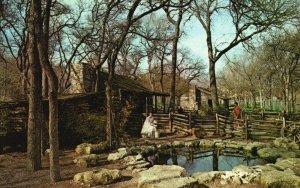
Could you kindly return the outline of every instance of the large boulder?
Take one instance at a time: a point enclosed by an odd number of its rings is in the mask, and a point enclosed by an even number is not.
[[[220,171],[212,171],[210,172],[199,172],[192,174],[192,177],[196,179],[200,184],[212,182],[216,179],[220,179],[223,174],[224,176],[224,172]]]
[[[106,150],[107,148],[107,144],[104,142],[97,144],[83,143],[79,145],[78,144],[75,150],[76,153],[79,154],[98,154]]]
[[[199,146],[200,144],[200,147],[210,148],[214,146],[215,142],[213,140],[209,140],[203,139],[202,141],[201,139]]]
[[[272,164],[268,164],[264,165],[256,165],[249,168],[253,169],[258,172],[262,173],[270,171],[279,170]]]
[[[267,145],[266,143],[256,142],[249,142],[251,143],[247,143],[243,148],[244,152],[248,154],[253,154],[257,153],[257,151],[268,146]]]
[[[141,155],[139,154],[140,155],[132,156],[128,156],[124,158],[124,167],[128,170],[135,170],[135,172],[138,172],[145,169],[151,165],[149,162],[145,161]],[[139,170],[140,169],[142,170]]]
[[[261,172],[260,183],[261,184],[265,187],[271,188],[275,187],[286,188],[299,188],[300,186],[300,177],[293,174],[292,172],[288,171],[280,171],[275,170],[271,171],[266,171],[262,173]]]
[[[276,146],[274,147],[281,148],[289,150],[297,150],[299,149],[299,145],[296,143],[295,143],[291,140],[287,138],[276,138],[273,142],[273,144]]]
[[[148,184],[144,186],[140,186],[140,188],[142,187],[146,188],[207,188],[207,186],[203,185],[199,185],[199,184],[196,179],[195,179],[191,177],[180,177],[178,178],[174,178],[166,180],[163,180],[158,182],[154,182],[150,184]]]
[[[258,181],[258,180],[260,176],[261,171],[258,171],[256,170],[252,167],[241,165],[239,165],[232,169],[232,173],[233,171],[240,179],[242,184],[245,184],[254,182]]]
[[[92,144],[88,143],[84,143],[77,145],[75,149],[75,152],[78,154],[86,154],[86,147],[90,146]]]
[[[257,151],[258,156],[270,162],[274,162],[279,158],[296,158],[297,156],[297,154],[295,152],[286,150],[287,149],[275,148],[265,147],[267,148],[263,148]]]
[[[154,166],[150,168],[147,170],[140,172],[140,176],[138,182],[138,187],[141,188],[151,187],[155,184],[162,181],[167,181],[171,179],[176,178],[185,177],[186,175],[186,170],[183,168],[179,166],[173,165],[154,165]]]
[[[220,148],[225,148],[226,146],[226,142],[221,141],[223,140],[218,141],[220,140],[213,141],[215,142],[215,147]]]
[[[197,144],[195,147],[194,142],[195,141],[186,141],[184,144],[185,147],[190,148],[197,147]],[[198,145],[199,147],[199,144]]]
[[[143,155],[147,154],[145,155],[153,154],[157,152],[157,150],[156,146],[153,146],[149,145],[151,146],[135,146],[130,148],[129,151],[132,154],[139,154]],[[164,147],[170,147],[171,147],[171,143],[170,146],[168,145],[164,145]],[[160,147],[162,147],[161,145]]]
[[[282,159],[276,161],[275,166],[279,168],[281,170],[287,170],[289,169],[293,171],[296,175],[300,176],[300,158],[290,158],[286,159]]]
[[[127,156],[128,156],[129,153],[126,148],[119,148],[117,152],[113,153],[110,153],[108,156],[107,160],[109,161],[113,161],[117,160],[122,159]]]
[[[183,147],[185,146],[185,142],[183,141],[174,141],[173,143],[172,141],[172,146],[176,148]]]
[[[273,148],[265,147],[267,148],[263,148],[257,151],[257,153],[259,157],[264,159],[270,162],[275,162],[277,158],[279,158],[281,155],[281,150],[280,152],[277,148]]]
[[[239,185],[243,183],[243,182],[239,176],[239,174],[231,171],[212,171],[210,172],[200,172],[192,174],[192,177],[196,179],[197,180],[199,184],[205,184],[213,182],[216,180],[220,180],[220,183],[223,185],[231,184],[235,184]]]
[[[231,141],[228,141],[225,143],[226,147],[226,148],[241,149],[245,146],[248,145],[244,142]]]
[[[73,179],[76,183],[78,183],[90,186],[102,185],[109,184],[121,178],[122,176],[119,170],[113,170],[103,169],[103,168],[101,169],[92,171],[88,171],[76,174]]]
[[[84,168],[96,166],[100,165],[101,163],[106,161],[106,157],[102,155],[90,154],[91,155],[86,155],[80,156],[73,160],[74,163],[78,166],[82,168]]]
[[[284,159],[291,158],[297,158],[298,156],[298,154],[293,151],[280,150],[282,151],[280,155],[280,158]]]
[[[242,182],[238,175],[235,173],[231,171],[225,171],[223,175],[221,175],[221,180],[220,182],[222,185],[233,184],[239,185],[243,183]]]

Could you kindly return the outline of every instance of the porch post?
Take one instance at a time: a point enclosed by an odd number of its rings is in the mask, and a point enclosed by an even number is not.
[[[155,94],[155,113],[157,113],[157,104],[158,100],[157,102],[157,96]]]
[[[281,137],[284,137],[284,133],[286,125],[286,120],[284,116],[282,119],[282,122],[283,120],[281,131]]]
[[[246,118],[245,121],[245,139],[248,140],[249,139],[249,135],[248,124],[248,118]]]
[[[163,104],[163,111],[165,114],[166,110],[166,97],[164,96],[162,97],[163,101],[162,100]]]
[[[218,113],[216,113],[216,134],[220,135],[218,134],[220,134],[219,129],[220,128],[219,125],[220,127],[219,120]]]
[[[148,115],[148,97],[146,95],[146,102],[145,109],[146,107],[145,111],[147,117]]]

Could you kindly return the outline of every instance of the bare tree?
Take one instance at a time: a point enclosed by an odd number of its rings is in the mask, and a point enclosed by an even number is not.
[[[28,78],[28,59],[27,55],[28,35],[27,21],[28,17],[29,7],[29,1],[23,1],[11,0],[13,1],[2,0],[2,5],[3,11],[1,11],[0,27],[0,31],[2,40],[0,40],[0,44],[1,48],[0,53],[0,58],[7,63],[8,59],[13,59],[16,63],[17,67],[20,72],[20,84],[22,88],[21,90],[24,98],[27,94]]]
[[[41,0],[31,0],[31,12],[33,17],[33,21],[34,39],[36,43],[33,47],[38,49],[38,53],[40,63],[48,79],[49,85],[49,91],[48,95],[49,105],[49,137],[50,153],[49,157],[50,165],[50,178],[53,183],[60,180],[59,154],[58,151],[59,150],[58,137],[58,80],[49,60],[48,48],[49,36],[49,27],[50,13],[52,5],[52,0],[47,0],[45,7],[42,8]],[[42,16],[44,16],[44,22],[42,17]]]
[[[179,5],[180,3],[180,7],[175,9],[178,9],[177,18],[174,18],[174,15],[171,15],[172,12],[174,12],[174,10],[172,11],[170,6],[165,7],[164,9],[166,13],[167,17],[169,21],[174,27],[174,32],[172,46],[172,77],[170,95],[170,111],[171,109],[174,113],[175,108],[175,104],[176,86],[176,77],[177,57],[177,47],[180,35],[181,34],[180,29],[180,25],[183,18],[184,11],[184,7],[183,4],[184,4],[183,0],[180,0]]]
[[[139,71],[139,66],[141,63],[142,59],[146,56],[143,49],[141,49],[141,46],[138,46],[134,44],[134,40],[138,39],[137,38],[136,35],[132,35],[130,36],[129,36],[127,42],[126,40],[120,52],[120,55],[117,60],[118,62],[118,64],[116,68],[116,73],[123,75],[129,76],[133,78],[133,79],[137,79],[137,75]]]
[[[212,94],[213,106],[215,109],[218,105],[218,96],[215,70],[215,66],[219,59],[225,54],[240,43],[244,43],[252,39],[254,36],[264,32],[272,28],[282,26],[285,22],[295,18],[297,14],[299,5],[297,1],[273,0],[266,1],[262,0],[254,1],[248,1],[228,0],[224,1],[212,0],[194,0],[194,7],[193,12],[195,16],[199,21],[206,33],[206,42],[208,49],[209,70],[210,80],[210,87]],[[235,30],[235,33],[228,43],[216,44],[213,39],[213,16],[222,16],[224,15],[229,15],[232,25]]]
[[[142,23],[133,33],[140,37],[141,44],[140,49],[142,47],[144,53],[147,57],[149,82],[152,90],[155,91],[156,89],[156,83],[158,76],[160,80],[160,92],[164,92],[163,82],[164,72],[164,65],[166,57],[170,54],[169,44],[172,42],[173,38],[172,24],[165,24],[168,23],[167,18],[158,16],[153,12],[149,17],[143,19]],[[160,74],[161,75],[157,75],[158,68],[160,70]]]

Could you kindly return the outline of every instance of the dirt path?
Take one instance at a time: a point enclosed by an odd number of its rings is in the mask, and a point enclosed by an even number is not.
[[[74,151],[64,151],[60,158],[61,169],[62,181],[55,184],[50,184],[49,171],[49,164],[45,157],[43,159],[43,166],[42,170],[35,172],[31,172],[26,169],[26,153],[12,153],[0,155],[0,187],[35,187],[39,188],[52,187],[62,187],[66,188],[71,187],[73,188],[86,187],[78,184],[75,184],[72,180],[76,173],[83,172],[89,170],[95,169],[98,167],[90,168],[80,168],[76,166],[73,162],[77,155]],[[122,174],[124,178],[118,182],[115,183],[108,186],[97,186],[100,187],[136,187],[137,185],[137,175],[132,175],[130,171],[123,170]],[[111,169],[122,169],[122,164],[118,163],[111,163],[102,165],[101,167]]]

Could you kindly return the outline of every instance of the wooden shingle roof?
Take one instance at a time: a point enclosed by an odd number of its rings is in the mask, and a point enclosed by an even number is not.
[[[159,95],[166,96],[169,94],[157,92],[154,92],[150,90],[144,86],[139,82],[136,80],[134,80],[127,76],[119,75],[115,74],[113,80],[113,89],[120,89],[124,91],[147,94],[152,95]],[[108,79],[108,73],[106,72],[101,72],[100,80],[101,79],[105,81]]]

